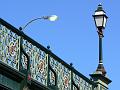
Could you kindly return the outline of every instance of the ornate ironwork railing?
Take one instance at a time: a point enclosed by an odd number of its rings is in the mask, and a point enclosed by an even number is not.
[[[93,81],[90,80],[86,77],[80,73],[71,66],[66,63],[54,54],[49,50],[45,48],[41,45],[26,35],[21,31],[20,31],[11,25],[4,21],[5,20],[0,19],[0,62],[2,62],[15,69],[21,72],[27,70],[28,67],[27,66],[28,64],[26,55],[24,54],[25,53],[27,54],[29,58],[30,62],[30,67],[29,65],[30,70],[30,74],[33,81],[34,80],[48,87],[55,88],[59,88],[59,90],[95,90],[93,89],[95,85]],[[24,53],[23,52],[22,54],[22,50],[24,51]],[[21,47],[22,49],[21,51]]]
[[[1,61],[6,64],[17,70],[19,70],[19,66],[20,54],[20,36],[19,36],[15,33],[10,30],[6,27],[2,25],[0,25],[0,61]]]

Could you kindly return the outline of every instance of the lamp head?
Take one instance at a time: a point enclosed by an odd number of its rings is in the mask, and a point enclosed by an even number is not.
[[[97,10],[96,10],[94,15],[93,15],[96,27],[99,29],[104,29],[106,25],[107,19],[108,17],[106,15],[104,10],[103,9],[101,4],[99,4]]]
[[[58,16],[54,15],[52,15],[48,17],[48,20],[52,21],[56,21],[58,18]]]
[[[41,18],[49,20],[50,21],[55,21],[59,18],[57,17],[59,16],[53,15],[49,16],[44,16]]]

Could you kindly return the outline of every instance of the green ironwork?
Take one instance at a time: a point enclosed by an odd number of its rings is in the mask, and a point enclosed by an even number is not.
[[[22,81],[16,83],[22,84],[20,89],[22,90],[22,88],[26,85],[25,82],[28,83],[30,77],[30,83],[28,86],[33,89],[34,87],[36,88],[42,86],[49,88],[48,90],[89,90],[94,90],[94,87],[97,85],[92,81],[90,80],[86,77],[80,73],[70,65],[69,65],[57,56],[54,54],[48,49],[47,49],[29,37],[22,32],[15,28],[11,25],[4,21],[5,20],[0,19],[0,62],[2,62],[14,69],[24,74],[25,76],[22,80]],[[8,59],[12,62],[14,62],[15,63],[11,64],[6,60]],[[9,48],[10,46],[10,50],[9,52]],[[14,65],[14,66],[11,65],[15,64]],[[33,88],[32,86],[33,84]],[[6,59],[3,59],[4,58]]]
[[[0,84],[5,85],[3,86],[8,87],[12,90],[20,90],[20,84],[15,81],[14,81],[11,79],[5,76],[0,74]],[[3,88],[3,90],[4,90],[4,89]]]
[[[5,63],[13,68],[17,70],[19,70],[19,66],[20,52],[20,36],[19,36],[15,33],[10,30],[6,27],[2,25],[0,25],[0,61],[4,62]]]
[[[30,60],[30,66],[31,78],[36,80],[41,83],[47,86],[47,63],[48,65],[47,59],[47,55],[44,51],[37,47],[33,45],[31,45],[33,44],[27,41],[28,40],[23,39],[23,41],[22,45],[23,49],[28,56]],[[25,68],[26,68],[27,64],[26,62],[26,65],[22,66]],[[25,63],[23,58],[22,63]]]

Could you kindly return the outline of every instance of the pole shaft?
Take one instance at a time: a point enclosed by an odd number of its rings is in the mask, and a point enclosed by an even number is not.
[[[103,58],[102,45],[102,38],[103,37],[99,36],[99,63],[103,63]]]

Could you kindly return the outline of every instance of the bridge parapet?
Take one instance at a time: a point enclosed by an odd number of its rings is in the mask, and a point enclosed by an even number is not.
[[[55,88],[59,90],[94,90],[94,87],[97,85],[92,81],[90,80],[75,69],[70,65],[65,62],[49,50],[44,47],[26,35],[21,31],[17,29],[3,20],[1,18],[0,20],[0,62],[1,62],[7,65],[21,73],[26,74],[27,70],[29,70],[30,79],[32,79],[31,82],[34,81],[40,83],[40,84],[50,88]],[[29,63],[28,61],[29,59]]]

